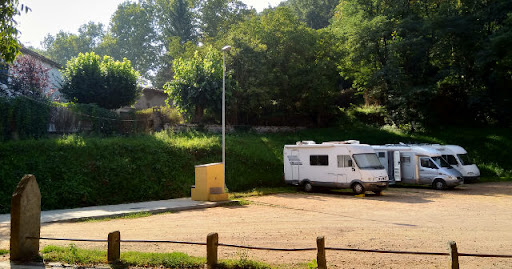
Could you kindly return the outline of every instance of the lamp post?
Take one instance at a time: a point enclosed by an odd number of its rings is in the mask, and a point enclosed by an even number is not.
[[[231,46],[227,45],[222,48],[223,54],[223,81],[222,102],[222,161],[224,168],[224,180],[226,180],[226,175],[225,170],[226,172],[225,153],[225,128],[226,130],[225,123],[225,74],[226,70],[225,65],[225,52],[230,50]]]

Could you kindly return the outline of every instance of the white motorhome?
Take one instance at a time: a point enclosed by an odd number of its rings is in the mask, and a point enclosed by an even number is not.
[[[477,166],[471,160],[468,156],[467,151],[463,147],[456,145],[449,145],[431,144],[430,146],[435,149],[439,151],[444,159],[453,167],[459,171],[462,175],[465,181],[477,181],[480,177],[480,172]]]
[[[463,184],[463,179],[462,174],[455,169],[444,160],[439,151],[429,146],[400,144],[398,145],[380,145],[372,146],[389,175],[391,184],[397,183],[424,184],[430,185],[435,189],[442,189],[451,188]]]
[[[310,192],[315,187],[338,188],[350,188],[357,194],[361,194],[367,191],[371,191],[378,194],[388,186],[388,177],[384,168],[380,163],[372,147],[368,145],[361,144],[357,141],[352,140],[341,142],[325,142],[321,144],[317,144],[313,141],[306,141],[298,142],[294,145],[285,145],[283,150],[284,160],[284,174],[286,183],[303,187],[305,191]]]

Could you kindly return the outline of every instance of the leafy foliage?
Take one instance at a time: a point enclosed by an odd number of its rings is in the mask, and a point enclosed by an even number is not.
[[[61,91],[67,99],[86,104],[96,104],[101,107],[109,109],[114,109],[133,104],[138,96],[140,92],[137,85],[139,74],[131,66],[131,62],[125,59],[121,62],[115,61],[109,56],[101,57],[93,53],[84,53],[69,61],[64,74],[64,82]]]
[[[47,132],[50,111],[48,102],[44,100],[38,100],[23,96],[17,96],[19,97],[10,98],[0,97],[0,119],[0,141],[8,140],[12,138],[16,139],[39,138],[46,136]]]
[[[9,87],[11,91],[11,95],[15,96],[20,95],[28,96],[33,98],[42,99],[44,95],[44,90],[49,89],[50,84],[49,81],[49,69],[44,67],[39,61],[30,56],[26,55],[18,58],[11,66],[10,71],[10,77],[11,79]]]
[[[19,5],[19,0],[4,0],[0,2],[0,61],[4,61],[7,63],[12,63],[20,53],[19,51],[21,46],[17,39],[19,31],[16,29],[17,23],[14,19],[15,15],[19,15],[23,12],[27,13],[31,9],[23,4]]]
[[[174,79],[169,83],[164,86],[165,92],[170,96],[169,100],[173,101],[181,111],[190,117],[196,122],[201,122],[205,109],[218,113],[220,111],[222,102],[222,83],[223,75],[221,57],[219,51],[210,46],[205,48],[203,52],[196,51],[193,58],[189,59],[179,58],[173,61]]]

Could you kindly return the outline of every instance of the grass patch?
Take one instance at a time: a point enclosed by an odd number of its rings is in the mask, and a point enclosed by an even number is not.
[[[297,188],[293,187],[278,187],[270,188],[261,187],[257,188],[253,188],[252,190],[244,192],[239,192],[229,193],[229,199],[237,199],[256,196],[261,196],[273,194],[286,193],[295,193],[297,192]]]
[[[206,262],[206,258],[197,257],[193,257],[183,253],[178,252],[168,253],[153,253],[131,252],[121,252],[121,262],[115,265],[116,268],[138,267],[154,267],[177,268],[203,268]],[[41,252],[45,262],[60,262],[72,265],[94,265],[107,263],[107,251],[80,249],[72,244],[67,247],[51,246],[46,246]],[[244,259],[238,260],[220,260],[218,268],[232,269],[243,268],[261,269],[272,267],[264,263]]]
[[[1,249],[0,250],[0,255],[4,255],[9,254],[9,250]]]
[[[80,221],[81,222],[99,222],[115,220],[120,219],[134,219],[148,217],[154,215],[153,213],[149,212],[138,212],[134,213],[131,213],[123,215],[110,217],[100,218],[87,218]]]

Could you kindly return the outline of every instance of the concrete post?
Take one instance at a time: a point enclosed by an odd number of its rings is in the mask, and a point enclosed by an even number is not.
[[[218,234],[216,233],[209,233],[207,237],[207,268],[209,269],[215,269],[218,262]]]
[[[326,261],[325,242],[325,237],[321,236],[320,236],[318,237],[317,238],[317,261],[318,269],[327,269]]]
[[[115,231],[108,234],[108,246],[107,257],[108,263],[113,263],[120,260],[120,233],[119,231]]]
[[[12,196],[11,203],[11,227],[10,250],[10,261],[30,261],[39,256],[39,245],[41,214],[41,194],[36,179],[34,175],[25,175],[21,180]]]
[[[451,263],[451,267],[449,268],[455,269],[459,269],[459,265],[458,252],[456,242],[452,241],[450,242],[449,243],[450,253]]]

